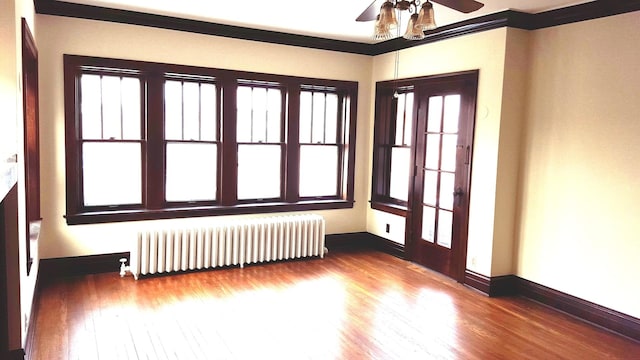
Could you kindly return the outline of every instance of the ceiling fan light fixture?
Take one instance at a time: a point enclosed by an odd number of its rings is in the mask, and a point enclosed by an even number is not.
[[[386,40],[390,39],[394,36],[393,35],[389,26],[380,22],[379,20],[380,16],[379,15],[375,23],[373,39],[376,40]]]
[[[398,25],[398,20],[397,20],[395,8],[393,3],[389,1],[385,1],[381,6],[379,16],[376,22],[376,28],[378,25],[378,21],[381,25],[388,26],[389,30],[395,29]]]
[[[414,27],[422,31],[427,30],[434,30],[437,26],[435,20],[434,12],[432,3],[430,1],[426,1],[422,5],[414,25]]]
[[[425,38],[425,35],[421,27],[416,25],[417,20],[419,15],[414,13],[411,16],[408,23],[407,29],[403,37],[408,40],[421,40]]]

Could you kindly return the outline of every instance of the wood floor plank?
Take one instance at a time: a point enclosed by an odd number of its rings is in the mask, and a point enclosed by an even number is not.
[[[112,273],[61,279],[45,286],[40,292],[35,323],[33,360],[82,359],[328,359],[640,359],[640,344],[523,298],[489,298],[423,267],[374,251],[330,252],[324,259],[281,262],[165,276],[146,277],[138,281]]]

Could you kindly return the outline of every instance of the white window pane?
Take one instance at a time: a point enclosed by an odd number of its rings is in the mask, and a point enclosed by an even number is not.
[[[200,140],[200,118],[200,100],[199,83],[185,82],[183,85],[183,121],[184,131],[183,140]]]
[[[325,138],[325,142],[331,144],[335,144],[336,142],[337,131],[338,115],[338,96],[335,94],[327,94],[326,99],[326,117]]]
[[[217,140],[217,125],[216,102],[217,101],[216,94],[216,86],[212,84],[201,84],[201,140],[206,141],[213,141]]]
[[[414,93],[407,93],[406,96],[405,116],[404,137],[404,145],[411,146],[412,130],[413,111],[413,107]]]
[[[311,130],[312,108],[312,93],[307,91],[303,91],[300,95],[300,114],[299,131],[299,135],[300,143],[311,143]]]
[[[428,134],[427,137],[426,144],[425,163],[425,167],[431,169],[438,169],[439,162],[440,148],[440,139],[441,135],[435,134]]]
[[[324,143],[325,123],[325,93],[313,93],[313,109],[312,132],[312,143]]]
[[[252,94],[252,142],[266,142],[267,138],[266,132],[267,128],[267,89],[261,88],[254,88]]]
[[[437,244],[449,248],[451,247],[452,227],[453,213],[449,211],[439,210],[438,230]]]
[[[101,102],[101,89],[100,76],[96,75],[88,75],[86,74],[81,76],[81,105],[82,127],[82,137],[85,139],[102,139]]]
[[[256,199],[279,198],[280,194],[281,164],[281,147],[278,145],[238,145],[238,199]]]
[[[443,96],[435,96],[429,98],[428,120],[427,125],[427,131],[432,132],[440,132],[441,130],[442,111],[443,101]]]
[[[405,108],[405,104],[406,94],[398,94],[397,100],[396,123],[395,136],[396,136],[394,145],[403,145],[404,128]]]
[[[422,229],[422,239],[433,243],[435,240],[435,208],[423,206]]]
[[[165,138],[169,140],[182,140],[182,84],[178,81],[166,81],[164,90],[165,108]]]
[[[243,86],[239,86],[237,90],[237,96],[236,100],[237,106],[237,142],[251,142],[251,114],[252,110],[251,89],[250,87]]]
[[[267,127],[267,142],[280,142],[281,140],[280,131],[281,133],[281,108],[282,102],[281,91],[278,89],[269,89],[267,98],[268,104]]]
[[[141,139],[141,112],[140,89],[140,81],[136,78],[125,78],[122,79],[122,109],[123,131],[124,139],[131,140],[137,140]]]
[[[443,131],[451,133],[457,133],[458,129],[458,124],[459,118],[461,95],[449,95],[445,97],[444,108],[444,120]]]
[[[172,143],[168,143],[166,151],[166,201],[191,201],[216,200],[217,158],[217,144]]]
[[[122,139],[121,112],[121,82],[120,77],[112,76],[102,76],[102,100],[103,122],[103,139]]]
[[[410,168],[410,148],[392,148],[391,157],[390,189],[390,197],[401,200],[408,201],[409,172]]]
[[[448,171],[455,171],[456,163],[457,136],[458,135],[443,135],[442,142],[442,156],[441,169]]]
[[[89,206],[136,204],[142,203],[141,180],[141,143],[111,143],[84,143],[82,148],[83,154],[83,183],[84,205]]]
[[[454,190],[455,174],[453,173],[441,172],[440,177],[441,175],[440,182],[439,207],[444,209],[453,210],[453,194]]]
[[[301,197],[320,196],[333,196],[337,195],[338,168],[338,150],[337,146],[319,146],[307,145],[300,148],[300,173],[299,194]]]

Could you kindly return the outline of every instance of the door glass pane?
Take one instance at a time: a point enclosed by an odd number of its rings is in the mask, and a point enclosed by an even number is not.
[[[441,130],[442,111],[443,101],[443,96],[434,96],[429,98],[429,108],[428,113],[427,132],[440,132]]]
[[[141,181],[142,177],[141,162],[141,143],[122,143],[118,142],[100,143],[93,143],[89,142],[82,145],[83,164],[82,168],[84,202],[84,206],[100,206],[134,204],[140,204],[142,200]]]
[[[394,147],[391,151],[391,161],[390,184],[390,197],[401,200],[408,201],[409,172],[410,168],[410,148],[404,147]]]
[[[439,207],[444,209],[453,210],[453,196],[454,188],[455,174],[453,173],[443,172],[439,175],[441,176],[440,181]]]
[[[441,135],[437,134],[427,134],[426,144],[425,163],[425,168],[434,169],[438,169],[439,162],[440,148],[440,141]]]
[[[191,201],[216,200],[217,164],[217,144],[180,143],[168,143],[166,151],[166,201]]]
[[[423,205],[422,228],[422,239],[433,243],[435,240],[435,208],[424,206]]]
[[[255,199],[280,198],[281,160],[281,149],[280,145],[238,145],[238,199]]]
[[[439,210],[438,226],[438,233],[437,244],[451,249],[452,229],[452,224],[453,212],[444,210]]]
[[[300,175],[299,194],[301,197],[320,196],[333,196],[337,195],[338,168],[338,150],[337,146],[329,145],[322,146],[318,145],[304,145],[300,147]]]
[[[443,132],[454,133],[458,133],[458,126],[460,106],[461,95],[449,95],[445,97],[444,108],[444,119]]]
[[[456,165],[456,155],[457,139],[457,135],[443,135],[442,142],[442,156],[441,169],[448,171],[455,171]]]
[[[424,173],[424,189],[423,200],[424,204],[432,205],[434,206],[436,205],[438,172],[436,171],[432,171],[426,170]]]

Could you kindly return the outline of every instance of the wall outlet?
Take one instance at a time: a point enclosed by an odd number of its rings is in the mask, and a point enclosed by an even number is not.
[[[390,224],[387,223],[385,227],[385,231],[386,233],[390,233]]]

